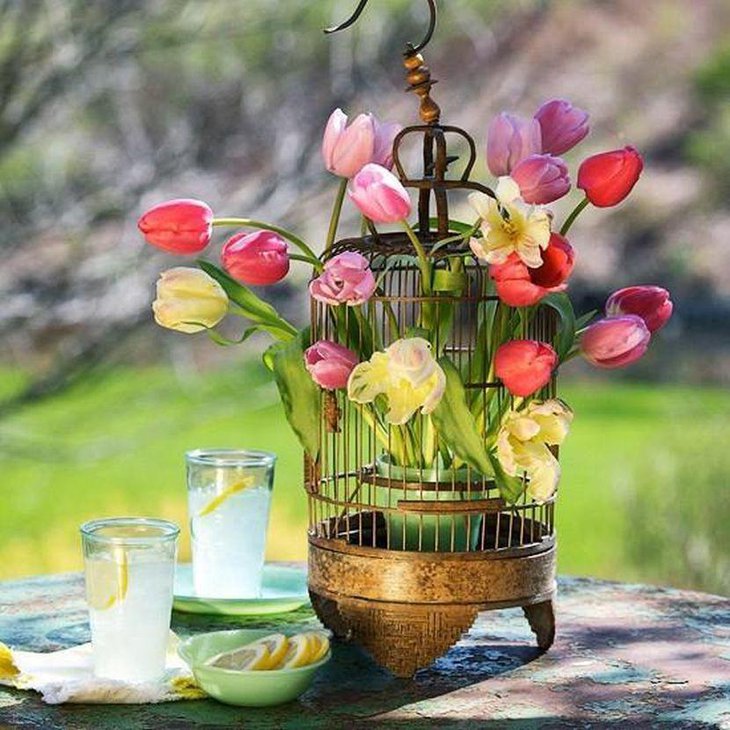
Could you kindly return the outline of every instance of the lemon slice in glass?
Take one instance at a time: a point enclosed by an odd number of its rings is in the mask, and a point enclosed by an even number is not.
[[[309,637],[305,634],[298,634],[289,638],[286,652],[280,663],[274,669],[287,669],[305,666],[311,662],[312,644]]]
[[[227,487],[208,502],[198,513],[198,517],[203,517],[213,512],[217,509],[228,499],[235,494],[251,486],[255,481],[254,477],[250,476],[242,479],[232,484]]]
[[[98,559],[91,561],[92,566],[87,581],[87,600],[91,608],[98,610],[107,610],[125,598],[129,587],[129,569],[127,555],[123,550],[114,550],[114,560]]]
[[[263,643],[259,643],[248,645],[216,655],[204,663],[208,666],[223,669],[239,671],[262,670],[268,668],[270,660],[270,654],[267,646]]]

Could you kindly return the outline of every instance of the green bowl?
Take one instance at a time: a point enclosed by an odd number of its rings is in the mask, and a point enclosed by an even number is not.
[[[292,701],[304,693],[311,683],[317,670],[331,659],[331,649],[320,661],[307,666],[290,669],[237,671],[205,666],[205,661],[216,655],[239,647],[271,634],[272,630],[245,630],[211,632],[192,636],[180,644],[177,652],[189,666],[199,686],[209,695],[219,701],[230,705],[254,707],[274,706]]]

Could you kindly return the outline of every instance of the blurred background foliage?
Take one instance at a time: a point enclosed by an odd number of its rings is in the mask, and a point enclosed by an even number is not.
[[[297,230],[320,249],[334,183],[322,170],[318,142],[331,108],[373,111],[383,118],[415,122],[416,101],[405,93],[400,58],[403,43],[423,33],[426,4],[407,0],[374,0],[353,30],[327,39],[320,29],[344,18],[355,2],[285,0],[0,0],[0,293],[0,460],[0,578],[79,567],[77,525],[88,517],[127,512],[164,515],[185,523],[183,450],[206,444],[271,448],[280,454],[269,549],[271,558],[302,558],[306,543],[300,455],[277,405],[275,392],[257,356],[263,341],[243,350],[216,349],[203,337],[185,337],[153,328],[149,307],[158,270],[179,262],[143,246],[134,224],[143,209],[168,197],[202,197],[219,212],[275,220]],[[730,370],[730,6],[723,0],[489,0],[451,0],[442,4],[440,31],[425,55],[440,83],[434,92],[447,120],[471,130],[481,147],[490,116],[504,108],[529,115],[543,99],[561,95],[592,112],[592,134],[569,158],[572,168],[587,154],[633,142],[645,153],[646,171],[633,196],[616,211],[587,211],[570,236],[580,258],[571,290],[583,308],[600,307],[610,290],[632,283],[660,283],[672,289],[677,313],[646,359],[630,370],[606,377],[573,363],[561,375],[564,396],[578,412],[563,458],[564,474],[558,513],[561,570],[730,592],[728,419]],[[284,283],[264,291],[293,321],[304,322],[306,271],[298,270]]]

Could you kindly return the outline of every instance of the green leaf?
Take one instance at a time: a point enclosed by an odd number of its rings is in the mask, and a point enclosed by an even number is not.
[[[467,405],[465,391],[458,370],[448,358],[442,357],[439,362],[446,376],[446,387],[443,397],[431,416],[434,425],[440,437],[454,454],[478,471],[482,476],[492,476],[492,467],[483,439],[480,434],[475,420]]]
[[[509,504],[513,504],[517,502],[524,490],[524,482],[523,477],[507,475],[498,459],[494,454],[490,453],[489,458],[494,472],[495,482],[504,500]]]
[[[576,319],[572,304],[566,293],[553,293],[544,298],[541,303],[550,307],[556,311],[559,316],[558,329],[554,342],[556,351],[561,362],[567,356],[571,349],[575,340],[576,326]]]
[[[199,267],[221,285],[231,301],[239,306],[245,316],[253,321],[267,326],[273,334],[283,340],[290,340],[297,335],[297,329],[278,314],[275,308],[256,295],[251,290],[234,279],[215,265],[203,260],[197,260]]]
[[[594,309],[581,316],[576,320],[576,331],[580,330],[588,324],[593,317],[597,314],[599,310]]]
[[[289,342],[273,344],[266,352],[264,360],[272,369],[282,402],[287,420],[303,446],[313,459],[317,457],[319,450],[320,404],[320,390],[305,367],[304,356],[304,343],[308,342],[309,334],[307,330]]]
[[[232,346],[241,344],[257,332],[265,331],[269,331],[269,328],[261,325],[254,325],[244,330],[244,331],[239,338],[231,339],[226,337],[216,330],[209,328],[206,330],[208,335],[212,341],[221,346]]]

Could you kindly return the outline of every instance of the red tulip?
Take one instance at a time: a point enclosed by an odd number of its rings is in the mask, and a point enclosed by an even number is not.
[[[531,306],[550,293],[564,291],[567,287],[566,282],[573,270],[575,258],[573,248],[564,237],[557,233],[552,233],[548,247],[542,253],[543,264],[538,268],[527,267],[514,252],[504,264],[491,265],[489,269],[490,276],[495,282],[497,293],[502,302],[513,307]]]
[[[606,315],[610,317],[631,314],[641,316],[650,332],[655,332],[662,328],[671,317],[673,309],[673,305],[668,291],[660,287],[643,285],[624,288],[613,293],[606,302]]]
[[[192,199],[176,199],[161,203],[151,208],[138,219],[138,227],[148,243],[168,252],[180,254],[191,254],[201,252],[211,242],[213,211],[206,203]]]
[[[610,369],[626,366],[641,358],[647,350],[651,336],[649,330],[641,317],[634,315],[625,315],[618,317],[611,317],[599,320],[587,328],[580,339],[580,348],[583,355],[590,363],[598,367]]]
[[[622,149],[606,152],[595,155],[584,160],[579,169],[578,174],[577,187],[584,191],[589,201],[596,207],[611,207],[616,205],[626,198],[638,180],[643,169],[643,159],[634,146],[628,146]]]
[[[268,231],[257,231],[252,233],[239,233],[230,238],[223,247],[221,257],[224,269],[234,278],[250,285],[268,285],[278,282],[287,275],[290,265],[287,244],[279,235]]]
[[[540,124],[542,141],[542,152],[554,155],[560,155],[568,151],[581,141],[589,132],[588,120],[589,114],[578,107],[573,107],[570,102],[560,99],[553,99],[543,104],[534,115]]]
[[[548,344],[531,340],[514,340],[501,345],[496,353],[494,363],[496,376],[502,381],[507,389],[515,396],[526,397],[533,394],[548,383],[552,377],[552,373],[558,363],[558,356],[554,349]]]

